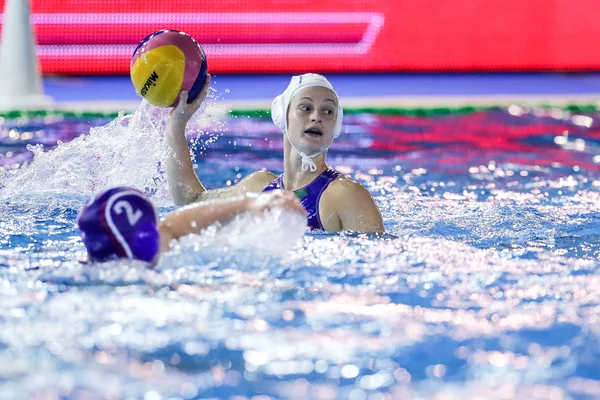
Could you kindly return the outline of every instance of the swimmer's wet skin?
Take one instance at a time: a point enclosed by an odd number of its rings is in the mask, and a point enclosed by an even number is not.
[[[196,174],[190,156],[185,131],[188,121],[204,101],[210,82],[210,76],[201,96],[188,107],[183,100],[172,112],[167,123],[167,142],[173,150],[167,163],[168,181],[171,193],[176,204],[185,204],[212,199],[222,199],[249,193],[259,193],[277,188],[290,190],[299,194],[306,193],[301,199],[309,216],[310,229],[332,232],[344,230],[359,232],[385,232],[383,218],[371,195],[363,186],[331,168],[326,163],[327,150],[342,132],[343,112],[338,96],[330,82],[323,76],[311,73],[293,77],[285,91],[274,99],[271,110],[272,121],[284,134],[284,173],[278,177],[272,173],[264,170],[251,173],[235,185],[211,190],[207,190]],[[184,91],[182,99],[187,95]]]

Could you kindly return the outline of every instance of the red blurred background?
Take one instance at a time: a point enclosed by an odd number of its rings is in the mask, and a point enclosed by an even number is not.
[[[308,71],[323,72],[478,71],[591,71],[600,69],[600,56],[596,46],[600,39],[600,25],[596,22],[600,11],[600,2],[595,0],[404,0],[209,0],[198,1],[181,0],[31,0],[31,16],[38,43],[38,55],[43,73],[72,75],[101,74],[128,74],[130,56],[136,44],[148,34],[160,29],[178,29],[193,35],[205,48],[213,73],[294,73]]]

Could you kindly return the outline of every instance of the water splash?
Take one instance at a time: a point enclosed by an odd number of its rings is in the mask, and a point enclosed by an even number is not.
[[[94,127],[67,143],[60,142],[54,149],[45,152],[42,144],[27,146],[34,155],[33,161],[18,168],[5,170],[2,178],[3,186],[0,190],[0,198],[9,199],[24,195],[33,196],[80,195],[89,197],[95,193],[117,186],[132,186],[149,194],[159,206],[172,204],[165,177],[165,162],[171,150],[165,143],[165,125],[170,109],[163,109],[152,106],[144,101],[133,114],[120,116],[104,126]],[[195,142],[200,142],[203,137],[208,144],[218,139],[218,132],[214,134],[205,134],[207,126],[222,126],[209,115],[197,113],[189,123],[187,132],[196,137]]]
[[[256,216],[245,214],[238,216],[223,226],[219,225],[214,225],[204,230],[198,235],[190,235],[179,240],[173,250],[162,256],[157,269],[168,268],[173,265],[207,265],[212,267],[226,263],[235,264],[237,269],[244,270],[256,270],[261,265],[269,265],[289,252],[302,238],[306,229],[306,217],[276,209],[267,212],[261,216]]]

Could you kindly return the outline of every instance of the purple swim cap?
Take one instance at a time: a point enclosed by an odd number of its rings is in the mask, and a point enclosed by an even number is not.
[[[90,261],[104,261],[116,258],[128,258],[151,262],[159,251],[160,238],[157,226],[158,222],[157,215],[153,205],[141,191],[127,187],[120,187],[108,190],[88,202],[81,211],[78,220],[82,238],[89,255]]]

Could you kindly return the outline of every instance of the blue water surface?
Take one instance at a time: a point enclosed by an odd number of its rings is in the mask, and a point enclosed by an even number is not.
[[[428,117],[347,115],[345,131],[330,150],[329,163],[365,186],[381,208],[389,235],[306,233],[299,241],[290,243],[285,219],[236,220],[229,229],[216,227],[185,239],[152,270],[132,260],[88,265],[75,221],[80,208],[91,195],[114,185],[132,185],[150,194],[162,216],[175,208],[168,194],[164,169],[164,114],[147,106],[130,115],[113,119],[52,117],[5,120],[0,127],[0,398],[287,399],[590,399],[600,397],[600,273],[598,269],[600,206],[600,134],[597,114],[577,115],[561,111],[512,108]],[[231,185],[260,167],[281,173],[282,136],[267,118],[204,116],[193,123],[188,133],[199,175],[208,188]]]

